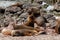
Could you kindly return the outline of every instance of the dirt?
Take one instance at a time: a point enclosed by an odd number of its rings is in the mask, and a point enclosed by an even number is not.
[[[45,35],[33,36],[22,36],[16,37],[8,36],[1,34],[0,35],[0,40],[60,40],[60,35],[55,35],[57,36],[53,35],[55,36],[49,35]]]

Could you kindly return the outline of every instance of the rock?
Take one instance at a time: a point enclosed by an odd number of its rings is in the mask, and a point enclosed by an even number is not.
[[[40,16],[41,17],[37,17],[35,20],[36,23],[41,26],[42,25],[45,23],[45,19],[44,18]]]
[[[18,17],[20,18],[17,18],[18,23],[22,22],[26,22],[27,21],[28,13],[26,12],[24,13],[23,13]]]
[[[22,9],[23,9],[23,4],[25,3],[20,2],[22,3],[18,2],[16,4],[10,5],[12,6],[16,6]]]
[[[4,13],[5,12],[5,8],[1,8],[0,6],[0,13]]]
[[[51,28],[55,28],[57,24],[56,23],[56,19],[49,19],[50,26]]]
[[[36,3],[42,4],[43,2],[44,1],[39,1]]]
[[[15,14],[21,15],[22,13],[22,11],[19,11]]]
[[[58,11],[58,9],[54,9],[53,11],[58,12],[60,12],[60,8]]]
[[[51,35],[55,34],[55,29],[47,28],[46,29],[46,34]]]
[[[23,8],[29,8],[31,5],[31,3],[26,4],[28,3],[24,3],[23,6]]]
[[[43,16],[47,19],[53,17],[53,15],[51,14],[46,14]]]
[[[27,17],[28,15],[27,11],[26,13],[23,13],[19,16],[22,17]]]
[[[43,7],[44,9],[43,10],[47,12],[52,12],[54,10],[54,6],[52,5],[44,4]]]
[[[46,23],[46,27],[50,27],[50,23]]]
[[[54,15],[50,14],[46,14],[43,16],[47,19],[48,23],[50,19],[51,20],[56,21],[56,17],[55,19]]]
[[[20,8],[16,6],[14,6],[6,8],[6,12],[9,12],[14,14],[15,13],[16,13],[21,10]]]
[[[54,10],[52,11],[59,12],[60,12],[60,2],[56,2],[54,6]]]
[[[49,20],[50,27],[54,29],[55,29],[56,25],[57,25],[55,20]]]

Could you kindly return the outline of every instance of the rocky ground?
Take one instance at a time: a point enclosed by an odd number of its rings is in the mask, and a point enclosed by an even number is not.
[[[34,8],[34,6],[39,7],[41,6],[37,3],[31,3],[33,4],[27,3],[29,4],[25,3],[23,6],[23,10],[21,6],[19,7],[20,6],[16,7],[15,5],[15,7],[10,5],[10,6],[6,8],[1,8],[0,6],[0,30],[4,29],[3,28],[8,26],[9,24],[9,22],[14,21],[18,22],[16,23],[18,24],[24,21],[25,23],[28,16],[28,13],[26,9],[33,6]],[[0,40],[60,40],[60,35],[44,35],[32,36],[21,36],[17,37],[7,36],[0,33]],[[54,23],[55,25],[55,19],[54,15],[51,15],[52,13],[48,15],[44,15],[44,16],[49,22],[51,25],[49,26],[54,27],[55,27]],[[41,11],[41,14],[43,13],[45,13]],[[2,5],[2,4],[1,3],[1,5]],[[46,14],[47,14],[47,13],[46,12]],[[51,21],[52,20],[54,21]],[[42,16],[43,16],[43,15],[42,15]]]
[[[22,36],[17,37],[5,36],[1,34],[0,35],[0,40],[60,40],[60,35],[53,36],[51,35],[45,35],[33,36],[26,36],[20,37]]]

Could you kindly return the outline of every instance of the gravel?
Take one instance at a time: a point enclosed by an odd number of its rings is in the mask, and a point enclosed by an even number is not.
[[[54,36],[50,35],[44,35],[32,36],[21,36],[17,37],[7,36],[0,33],[0,40],[60,40],[60,35],[52,35]]]

